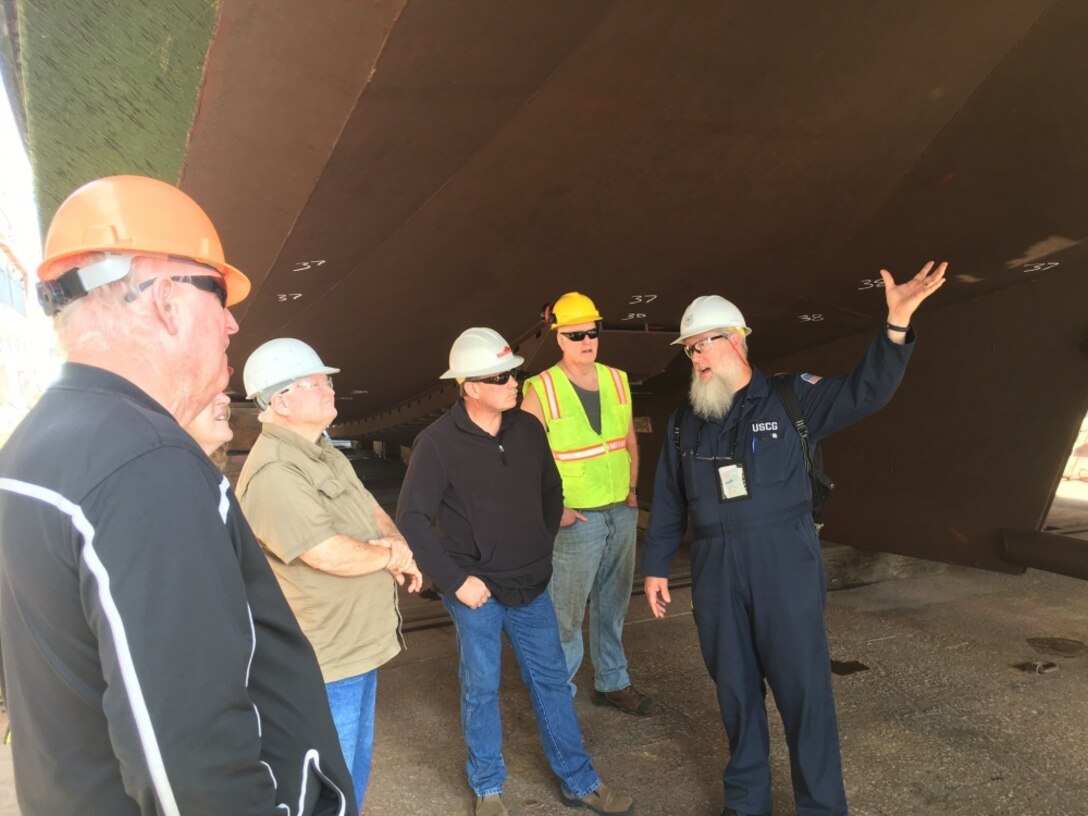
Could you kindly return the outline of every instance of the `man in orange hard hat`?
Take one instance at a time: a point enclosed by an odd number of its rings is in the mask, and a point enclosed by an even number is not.
[[[228,308],[249,293],[248,278],[226,262],[215,228],[197,203],[175,187],[144,177],[120,176],[96,180],[75,191],[58,209],[46,237],[39,298],[53,321],[67,360],[61,374],[0,451],[0,633],[4,693],[11,719],[16,790],[22,813],[64,816],[93,812],[122,816],[141,814],[346,814],[352,782],[339,748],[313,651],[295,621],[227,482],[183,428],[228,382],[226,347],[238,327]]]

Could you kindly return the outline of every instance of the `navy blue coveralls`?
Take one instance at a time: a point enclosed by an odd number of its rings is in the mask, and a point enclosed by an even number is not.
[[[678,453],[673,430],[677,414],[671,416],[656,474],[653,502],[642,565],[643,576],[666,577],[690,516],[695,530],[691,554],[694,615],[704,662],[717,688],[717,695],[731,755],[724,773],[725,805],[740,814],[770,814],[772,804],[765,683],[769,683],[782,717],[791,759],[791,773],[798,816],[847,815],[824,617],[826,579],[812,513],[811,487],[797,434],[767,375],[753,369],[751,383],[739,392],[729,413],[722,421],[704,421],[687,408],[682,421]],[[883,330],[870,346],[861,364],[849,375],[827,378],[793,374],[792,380],[813,442],[874,413],[889,401],[900,382],[913,347],[913,331],[904,346],[891,343]],[[743,461],[750,498],[721,502],[717,467],[728,457]]]

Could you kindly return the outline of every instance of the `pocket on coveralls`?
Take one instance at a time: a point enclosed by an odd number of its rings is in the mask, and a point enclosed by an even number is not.
[[[754,433],[752,440],[753,483],[759,485],[774,485],[783,482],[787,475],[787,461],[788,455],[787,446],[781,431],[765,431]]]

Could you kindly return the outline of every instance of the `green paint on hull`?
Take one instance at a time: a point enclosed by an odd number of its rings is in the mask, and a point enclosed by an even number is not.
[[[206,55],[218,15],[218,0],[53,0],[47,3],[17,0],[21,75],[30,151],[43,230],[59,203],[77,186],[96,177],[127,173],[147,175],[177,184],[183,164],[189,131],[196,111]]]

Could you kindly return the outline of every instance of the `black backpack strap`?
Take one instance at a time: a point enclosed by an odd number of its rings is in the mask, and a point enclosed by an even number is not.
[[[792,374],[779,373],[773,376],[773,386],[775,393],[783,405],[800,438],[803,457],[812,488],[814,518],[819,519],[822,508],[835,485],[823,470],[822,456],[819,446],[810,442],[809,433],[798,398],[792,384]]]
[[[691,410],[690,402],[685,398],[678,408],[676,412],[674,420],[673,437],[674,443],[678,458],[682,455],[681,434],[681,427],[687,415]]]
[[[798,398],[790,380],[792,375],[784,373],[778,373],[773,376],[773,387],[776,394],[785,408],[791,422],[800,436],[803,456],[807,472],[811,475],[813,471],[813,463],[810,451],[808,430],[806,425]]]

